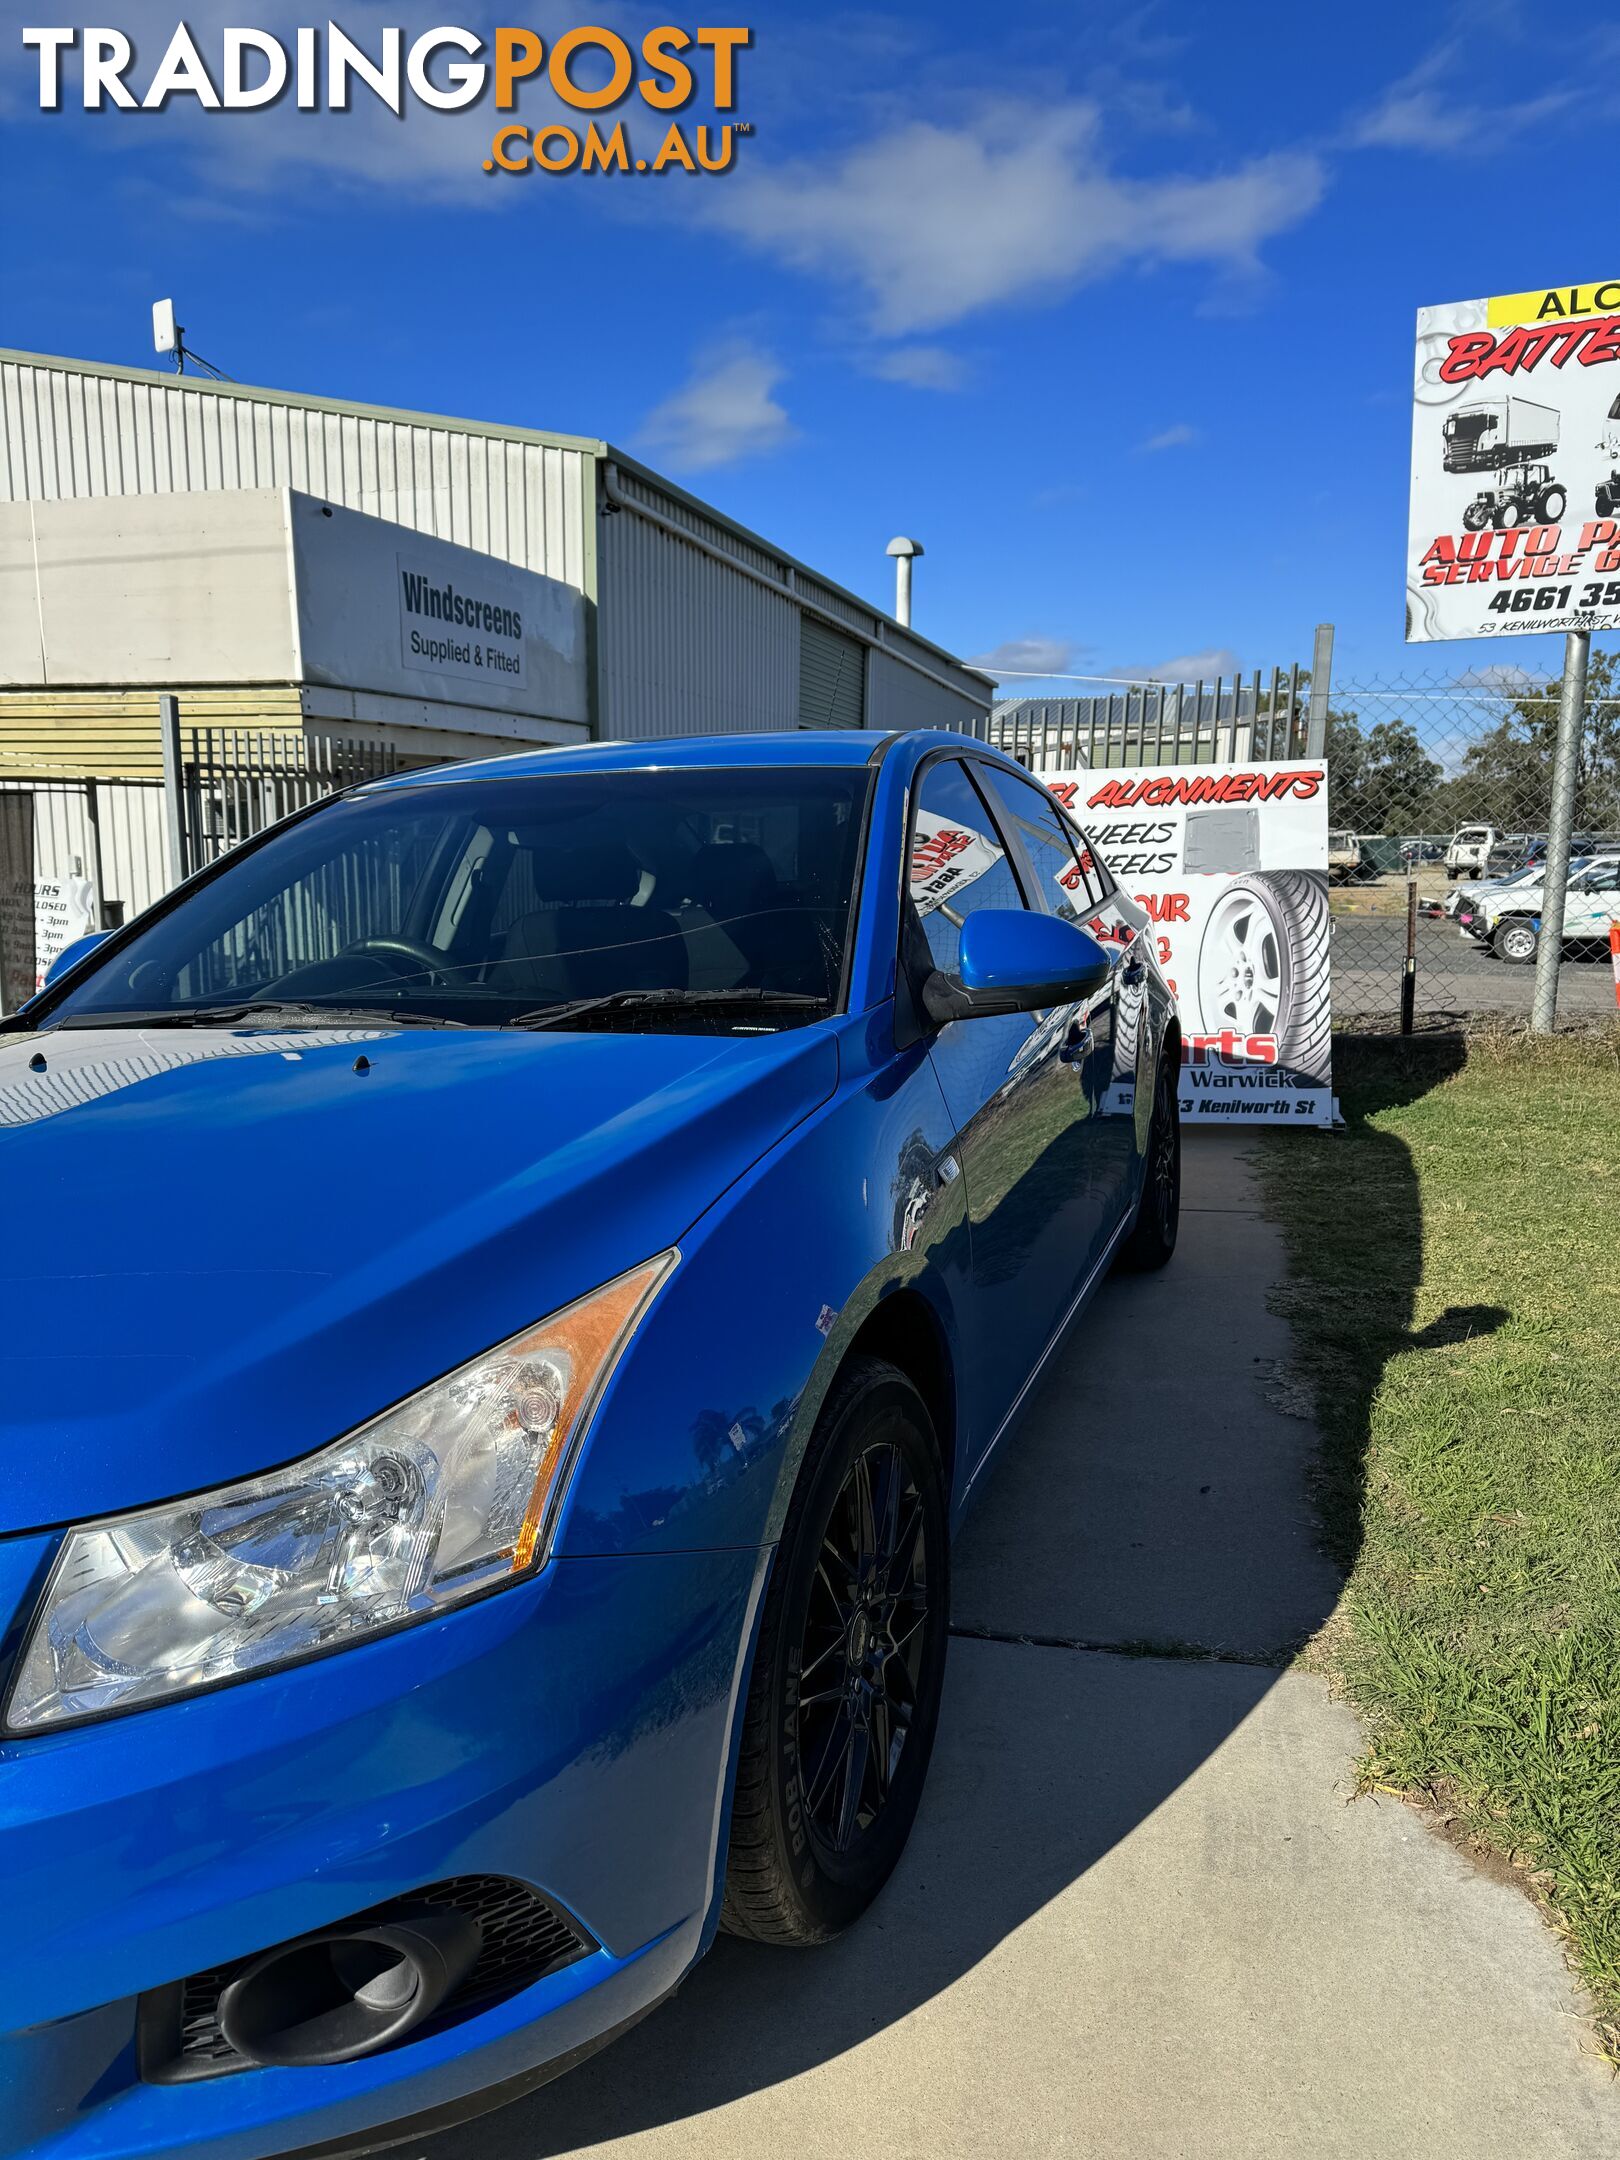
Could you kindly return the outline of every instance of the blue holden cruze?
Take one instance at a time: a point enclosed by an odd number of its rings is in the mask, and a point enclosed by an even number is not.
[[[799,733],[544,752],[364,784],[249,841],[122,930],[74,948],[0,1037],[0,1189],[5,1197],[0,1584],[0,1861],[10,1950],[0,1965],[0,2152],[48,2159],[365,2152],[513,2097],[581,2057],[668,1995],[722,1926],[768,1944],[822,1943],[858,1917],[895,1866],[918,1806],[941,1705],[952,1529],[1053,1349],[1110,1263],[1162,1265],[1177,1234],[1179,1027],[1144,918],[1042,788],[1008,759],[946,734]]]

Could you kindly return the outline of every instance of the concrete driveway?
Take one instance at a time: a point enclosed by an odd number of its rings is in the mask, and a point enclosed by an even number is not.
[[[1350,1801],[1356,1721],[1282,1659],[1331,1610],[1337,1584],[1314,1549],[1301,1478],[1312,1430],[1267,1393],[1287,1338],[1265,1307],[1281,1252],[1255,1204],[1236,1135],[1191,1136],[1181,1252],[1163,1277],[1111,1282],[1092,1309],[963,1535],[945,1716],[929,1790],[906,1860],[867,1922],[830,1951],[791,1954],[723,1940],[677,1998],[607,2053],[516,2107],[412,2148],[427,2160],[528,2160],[583,2151],[611,2160],[711,2154],[821,2156],[1074,2155],[1090,2160],[1316,2160],[1423,2152],[1454,2160],[1602,2160],[1620,2149],[1620,2092],[1586,2047],[1580,2004],[1554,1940],[1524,1897],[1475,1870],[1397,1802]]]

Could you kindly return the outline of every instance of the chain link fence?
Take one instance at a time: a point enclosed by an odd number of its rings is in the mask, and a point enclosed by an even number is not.
[[[1474,676],[1334,677],[1327,713],[1334,1014],[1339,1027],[1381,1030],[1400,1025],[1403,981],[1411,969],[1413,1025],[1433,1029],[1494,1016],[1522,1022],[1530,1017],[1538,945],[1557,933],[1540,908],[1560,685],[1506,661]],[[1620,917],[1620,654],[1593,651],[1580,742],[1568,895],[1561,927],[1558,1017],[1561,1024],[1588,1023],[1617,1010],[1609,926]]]

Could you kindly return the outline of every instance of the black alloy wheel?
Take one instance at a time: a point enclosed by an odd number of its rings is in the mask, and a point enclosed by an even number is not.
[[[938,1716],[949,1629],[948,1520],[943,1473],[928,1411],[908,1378],[886,1361],[858,1357],[837,1378],[812,1435],[768,1588],[745,1719],[722,1917],[728,1931],[781,1944],[829,1941],[854,1921],[883,1887],[902,1851],[920,1800]]]
[[[1143,1272],[1164,1267],[1174,1253],[1179,1227],[1181,1176],[1181,1137],[1173,1042],[1167,1039],[1160,1056],[1144,1168],[1144,1180],[1135,1223],[1120,1250],[1119,1266],[1126,1271]]]
[[[879,1442],[856,1456],[837,1496],[823,1538],[803,1630],[795,1716],[805,1815],[812,1839],[829,1856],[845,1857],[875,1824],[888,1797],[917,1711],[929,1596],[924,1502],[902,1453],[892,1442]]]

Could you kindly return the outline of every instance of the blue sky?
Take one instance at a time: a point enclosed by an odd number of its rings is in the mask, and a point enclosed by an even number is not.
[[[960,653],[1078,674],[1201,673],[1309,658],[1312,625],[1336,622],[1340,676],[1459,674],[1483,659],[1476,646],[1403,647],[1403,568],[1413,316],[1418,304],[1615,275],[1614,86],[1620,70],[1620,7],[1188,5],[957,4],[837,13],[773,6],[727,12],[756,32],[740,62],[737,116],[753,125],[730,173],[693,179],[482,174],[493,112],[196,115],[182,99],[159,113],[40,113],[19,9],[0,39],[0,343],[148,366],[150,300],[172,292],[195,345],[238,380],[607,436],[863,594],[892,597],[885,542],[901,529],[918,536],[917,627]],[[339,18],[362,45],[384,24],[530,22],[546,33],[593,18],[633,34],[680,11],[447,9],[415,18],[380,0],[355,0]],[[186,11],[204,51],[223,22],[281,30],[323,16],[262,1]],[[138,89],[179,11],[133,0],[103,15],[136,37]],[[1530,639],[1513,659],[1553,667],[1554,641]]]

